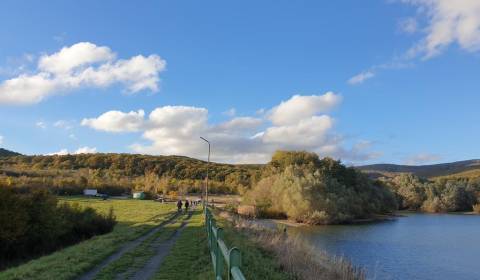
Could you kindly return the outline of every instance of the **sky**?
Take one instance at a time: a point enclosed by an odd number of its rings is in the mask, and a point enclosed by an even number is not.
[[[466,0],[278,1],[17,1],[0,2],[0,147],[26,154],[53,154],[111,152],[163,155],[184,155],[206,160],[207,146],[199,137],[206,137],[212,143],[212,161],[232,163],[266,163],[276,149],[304,150],[339,159],[348,164],[392,163],[417,165],[479,158],[480,88],[480,0]]]

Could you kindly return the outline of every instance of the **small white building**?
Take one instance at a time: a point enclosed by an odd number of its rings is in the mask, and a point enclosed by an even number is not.
[[[96,196],[97,194],[97,189],[84,189],[84,195],[89,196]]]

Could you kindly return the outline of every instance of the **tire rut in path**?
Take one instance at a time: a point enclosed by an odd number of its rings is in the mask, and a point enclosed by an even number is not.
[[[183,221],[179,228],[175,230],[175,231],[167,240],[163,241],[159,244],[155,244],[155,255],[150,258],[146,263],[144,267],[136,271],[136,273],[128,279],[139,280],[144,280],[151,279],[161,266],[165,257],[169,254],[173,246],[176,242],[180,234],[187,224],[193,214],[193,211],[190,211],[187,218]],[[117,278],[118,279],[125,279],[123,278]]]
[[[101,270],[120,258],[126,253],[131,250],[135,248],[142,243],[142,242],[162,229],[165,225],[170,223],[180,216],[180,213],[175,213],[162,222],[157,226],[145,234],[134,240],[129,242],[114,253],[106,258],[101,263],[97,265],[89,271],[76,279],[79,280],[90,280],[95,279],[95,277]]]

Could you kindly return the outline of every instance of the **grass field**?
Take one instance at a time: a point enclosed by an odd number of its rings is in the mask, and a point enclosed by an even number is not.
[[[93,238],[43,257],[33,260],[23,265],[0,272],[0,279],[73,279],[88,270],[114,252],[127,241],[133,240],[168,218],[174,211],[175,206],[172,204],[163,204],[152,201],[126,200],[114,199],[104,201],[96,198],[72,197],[62,197],[59,201],[69,203],[76,203],[84,207],[89,206],[103,213],[108,213],[109,209],[113,207],[118,223],[111,233],[99,236]]]
[[[189,222],[180,235],[176,243],[173,247],[170,253],[165,259],[160,269],[152,279],[214,279],[215,278],[213,273],[209,250],[207,244],[203,215],[201,210],[195,210],[195,211]]]

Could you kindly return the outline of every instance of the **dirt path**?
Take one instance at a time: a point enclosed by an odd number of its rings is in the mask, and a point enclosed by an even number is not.
[[[104,268],[108,266],[108,265],[122,257],[126,253],[139,245],[145,240],[159,231],[167,224],[173,222],[176,218],[180,216],[180,214],[176,213],[147,233],[136,239],[127,243],[127,244],[122,247],[116,252],[105,259],[99,264],[89,271],[77,279],[80,280],[89,280],[94,279],[97,274]]]
[[[146,263],[144,267],[136,271],[136,273],[128,279],[139,280],[146,280],[151,278],[159,269],[164,259],[170,252],[173,246],[176,242],[182,231],[187,224],[193,213],[193,211],[190,211],[187,218],[183,221],[179,228],[175,230],[175,231],[168,239],[158,243],[154,243],[153,245],[156,251],[155,255],[150,258]],[[120,277],[119,279],[125,279]]]

